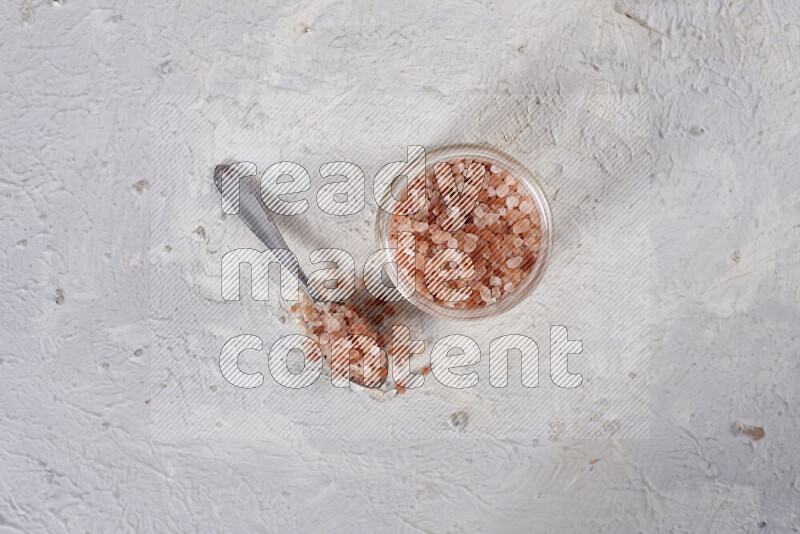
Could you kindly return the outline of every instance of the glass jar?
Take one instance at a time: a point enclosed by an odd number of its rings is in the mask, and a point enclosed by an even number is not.
[[[420,293],[418,280],[417,290],[406,299],[417,308],[439,318],[466,320],[488,317],[507,311],[523,301],[539,283],[543,275],[552,243],[552,223],[551,214],[547,200],[541,187],[529,170],[512,157],[498,150],[481,146],[463,144],[440,147],[425,153],[425,170],[429,170],[437,163],[458,160],[469,160],[488,163],[488,167],[495,166],[505,171],[525,186],[525,190],[538,213],[540,234],[537,256],[523,278],[508,292],[498,299],[488,299],[495,302],[484,301],[474,307],[454,307],[443,304],[434,297]],[[388,261],[395,261],[390,245],[391,227],[392,219],[397,216],[379,208],[376,223],[376,240],[378,248],[386,251]],[[418,160],[409,163],[402,172],[410,180],[422,171],[422,162]],[[382,193],[384,201],[389,201],[393,198],[391,188]],[[426,202],[430,203],[430,192],[426,191]],[[490,186],[487,180],[484,184],[485,189]],[[504,256],[500,261],[506,261]]]

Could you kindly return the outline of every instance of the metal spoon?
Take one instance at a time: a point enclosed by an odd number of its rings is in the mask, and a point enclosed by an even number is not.
[[[300,266],[296,256],[291,251],[270,216],[261,196],[254,188],[249,178],[255,174],[255,164],[241,164],[219,165],[215,168],[214,181],[223,198],[229,203],[229,210],[238,210],[238,216],[259,240],[262,244],[266,246],[285,269],[294,276],[303,288],[314,301],[321,301],[321,295],[309,284],[307,276]]]

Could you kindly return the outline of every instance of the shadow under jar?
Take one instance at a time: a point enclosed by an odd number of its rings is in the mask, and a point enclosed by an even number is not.
[[[453,145],[436,149],[426,154],[425,159],[410,162],[401,174],[408,177],[406,189],[397,190],[394,186],[383,192],[384,206],[394,205],[393,211],[411,213],[403,216],[379,209],[376,224],[377,247],[386,250],[387,259],[402,268],[413,269],[417,284],[407,300],[420,309],[439,318],[466,320],[487,317],[507,311],[522,301],[538,284],[542,277],[552,242],[551,213],[543,190],[531,173],[518,161],[498,150],[472,145]],[[470,294],[466,300],[452,301],[438,298],[428,290],[425,277],[425,263],[439,250],[458,249],[473,259],[474,271],[472,277],[445,283],[444,287]],[[399,232],[414,232],[416,249],[412,258],[399,256],[403,252],[395,248]],[[425,206],[413,213],[408,187],[420,187],[423,182],[425,186]],[[462,207],[463,213],[454,216],[449,206]],[[454,193],[463,200],[454,203]],[[483,175],[482,185],[475,179]],[[391,278],[396,283],[396,272]],[[468,285],[472,291],[463,290]]]

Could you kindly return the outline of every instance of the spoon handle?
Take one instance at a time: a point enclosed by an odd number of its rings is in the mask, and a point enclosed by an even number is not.
[[[313,300],[319,300],[319,294],[308,284],[308,278],[300,266],[296,256],[292,253],[270,216],[268,211],[259,193],[255,190],[246,177],[239,177],[238,191],[238,216],[260,241],[267,247],[286,270],[295,277],[303,288]],[[221,164],[215,170],[215,184],[226,199],[233,205],[237,204],[225,195],[233,192],[231,187],[223,187],[223,179],[229,167]]]

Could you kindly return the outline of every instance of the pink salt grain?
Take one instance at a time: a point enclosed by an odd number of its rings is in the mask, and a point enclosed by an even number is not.
[[[480,295],[482,300],[484,301],[488,301],[491,297],[491,291],[488,287],[484,286],[481,286],[479,292],[480,290]]]
[[[511,258],[506,262],[506,266],[512,269],[516,269],[517,268],[522,264],[523,258],[518,256],[516,257]]]
[[[516,222],[512,228],[512,231],[516,234],[521,234],[529,230],[531,226],[530,220],[526,219],[521,219]]]
[[[431,237],[431,241],[436,244],[440,244],[445,242],[448,238],[448,233],[436,228],[434,232]]]
[[[335,317],[327,316],[325,325],[327,330],[331,332],[335,332],[340,330],[340,323]]]

